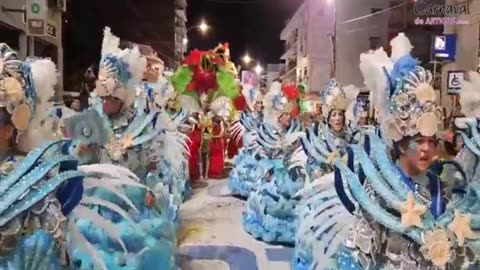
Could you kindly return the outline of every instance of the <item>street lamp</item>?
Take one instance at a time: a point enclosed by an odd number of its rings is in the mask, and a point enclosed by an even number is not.
[[[204,21],[203,21],[198,25],[192,26],[188,28],[185,34],[185,36],[182,41],[183,45],[183,52],[185,53],[187,50],[188,38],[188,34],[191,30],[199,28],[202,33],[204,33],[210,28],[208,24]]]
[[[208,29],[209,27],[203,20],[200,25],[199,26],[199,27],[202,32],[206,32]]]
[[[250,56],[247,54],[245,55],[244,55],[242,59],[244,63],[248,65],[252,60]]]
[[[259,75],[263,72],[263,68],[260,64],[256,64],[258,65],[255,67],[255,72]]]

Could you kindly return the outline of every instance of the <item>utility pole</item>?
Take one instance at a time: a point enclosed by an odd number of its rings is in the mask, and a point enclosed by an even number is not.
[[[332,78],[336,78],[336,32],[337,25],[336,18],[336,12],[337,12],[336,8],[336,4],[337,4],[335,0],[332,1],[333,7],[333,33],[330,34],[331,45],[332,51],[332,57],[331,72],[330,77]]]

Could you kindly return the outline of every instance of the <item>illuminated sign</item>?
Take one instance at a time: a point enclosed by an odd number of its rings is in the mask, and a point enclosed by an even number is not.
[[[438,35],[434,37],[433,48],[433,55],[435,58],[439,58],[449,60],[453,60],[455,59],[456,49],[456,38],[457,40],[456,34],[449,34],[445,35]]]

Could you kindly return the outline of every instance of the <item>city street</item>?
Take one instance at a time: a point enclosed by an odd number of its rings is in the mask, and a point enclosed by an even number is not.
[[[269,245],[254,239],[243,230],[241,221],[246,202],[228,195],[227,180],[209,180],[210,186],[196,191],[192,198],[181,206],[180,215],[182,222],[182,230],[178,233],[179,239],[179,263],[183,270],[240,270],[247,269],[251,270],[260,269],[290,270],[291,248]]]

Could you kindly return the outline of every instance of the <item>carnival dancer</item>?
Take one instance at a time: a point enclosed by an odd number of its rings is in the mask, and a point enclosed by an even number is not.
[[[229,176],[229,187],[232,193],[247,199],[250,193],[256,191],[258,180],[264,174],[263,169],[259,164],[261,157],[261,148],[257,141],[258,135],[258,128],[261,124],[262,118],[261,114],[262,110],[263,95],[261,94],[259,89],[250,85],[244,85],[242,89],[242,94],[247,105],[245,109],[242,113],[238,122],[234,122],[229,131],[231,135],[231,141],[243,141],[243,147],[233,161],[233,168]]]
[[[0,259],[0,269],[30,269],[34,267],[40,269],[72,269],[74,252],[84,252],[89,255],[97,269],[107,269],[108,264],[92,246],[94,245],[75,223],[80,220],[88,222],[101,229],[106,238],[118,245],[125,246],[125,242],[118,235],[119,226],[110,223],[99,215],[89,210],[88,206],[101,205],[122,216],[128,216],[125,211],[118,211],[118,205],[103,200],[91,194],[92,188],[104,188],[121,197],[125,195],[116,188],[123,186],[133,186],[142,187],[142,185],[128,179],[137,179],[132,173],[120,167],[105,164],[89,166],[79,166],[79,160],[74,156],[77,148],[71,148],[75,143],[70,140],[63,140],[57,128],[58,124],[48,113],[51,106],[50,100],[54,95],[54,87],[57,81],[56,67],[52,61],[45,59],[28,59],[23,62],[17,59],[17,55],[7,44],[0,44],[0,58],[2,68],[0,73],[1,87],[0,115],[1,113],[0,133],[1,157],[0,168],[2,180],[2,205],[0,213],[0,248],[2,252]],[[84,133],[89,133],[88,127],[84,127]],[[101,181],[101,178],[108,178],[108,182]],[[131,203],[126,197],[124,202]]]
[[[157,153],[153,157],[147,178],[152,181],[151,185],[164,185],[169,191],[172,201],[177,203],[176,208],[186,198],[189,196],[191,191],[188,179],[188,136],[182,132],[186,127],[187,113],[183,111],[175,112],[171,106],[175,103],[176,93],[172,85],[163,74],[163,62],[151,51],[145,50],[144,54],[147,59],[147,67],[144,73],[144,80],[140,86],[141,90],[136,100],[145,104],[138,104],[144,107],[146,113],[157,112],[155,126],[161,127],[162,131],[155,139],[152,147]]]
[[[302,127],[299,121],[291,118],[292,111],[294,111],[297,105],[298,89],[289,85],[284,87],[279,83],[274,83],[264,98],[264,122],[259,131],[259,142],[265,154],[265,158],[260,161],[265,173],[259,180],[258,189],[250,195],[247,201],[247,207],[243,215],[243,221],[244,229],[254,237],[267,242],[274,242],[288,244],[293,244],[298,221],[295,214],[295,209],[298,203],[298,198],[294,196],[303,186],[305,178],[303,172],[298,168],[294,166],[293,156],[301,147],[297,140],[301,134]]]
[[[469,181],[478,181],[480,178],[480,163],[478,158],[480,155],[480,140],[478,134],[477,122],[480,117],[480,111],[478,108],[479,97],[477,91],[480,85],[480,75],[475,72],[468,72],[468,80],[464,83],[460,97],[460,102],[462,113],[466,116],[463,118],[458,118],[454,121],[458,129],[454,142],[456,147],[458,139],[462,141],[465,147],[460,148],[455,160],[461,163],[468,177]]]
[[[323,185],[330,184],[329,177],[322,176],[332,173],[334,168],[331,162],[334,157],[339,156],[343,156],[346,152],[347,145],[352,142],[352,132],[347,128],[347,123],[355,127],[361,115],[354,110],[359,110],[355,101],[359,92],[358,89],[352,86],[344,86],[340,84],[333,78],[329,84],[328,88],[321,92],[323,108],[322,106],[323,117],[328,122],[324,125],[317,124],[307,131],[307,136],[301,140],[305,151],[308,156],[306,166],[308,181],[304,189],[299,193],[302,198],[301,202],[297,208],[297,213],[299,221],[299,228],[297,233],[293,265],[293,269],[310,269],[316,261],[314,261],[313,246],[316,241],[317,227],[312,223],[315,218],[315,211],[326,202],[323,200],[314,200],[317,192]]]
[[[210,179],[224,179],[225,159],[226,135],[224,120],[231,114],[233,107],[230,99],[223,97],[215,99],[210,105],[210,109],[212,122],[211,137],[208,147],[209,156],[208,177]]]
[[[445,162],[433,162],[437,133],[441,130],[442,120],[441,108],[435,104],[436,95],[432,86],[432,74],[418,65],[417,61],[409,55],[412,48],[410,41],[402,33],[391,41],[392,54],[389,58],[382,49],[361,56],[361,69],[368,87],[373,93],[384,140],[392,145],[394,153],[392,160],[388,155],[387,146],[374,132],[367,135],[371,143],[370,156],[358,145],[349,145],[349,156],[354,155],[354,159],[365,176],[364,182],[345,165],[340,158],[334,162],[347,184],[343,189],[348,191],[356,203],[353,226],[345,226],[345,219],[350,221],[348,217],[333,217],[329,222],[333,237],[327,240],[331,243],[338,243],[343,238],[336,233],[348,230],[350,234],[341,251],[336,254],[336,261],[338,269],[467,269],[470,262],[468,254],[475,254],[475,248],[478,244],[473,231],[480,227],[475,221],[479,217],[478,204],[478,185],[465,185],[466,181],[463,171],[459,171],[462,176],[459,180],[463,184],[449,191],[444,181],[457,181],[453,179],[444,179],[445,174],[438,174],[439,169],[431,166],[450,164]]]
[[[116,258],[121,250],[112,245],[89,223],[77,223],[82,229],[91,233],[91,237],[97,240],[99,244],[96,248],[103,251],[118,269],[131,268],[133,263],[139,268],[143,268],[152,252],[159,251],[157,255],[162,269],[170,269],[175,268],[174,251],[176,247],[176,240],[175,231],[178,220],[176,214],[180,201],[177,196],[171,196],[168,187],[163,184],[158,174],[148,172],[152,169],[151,162],[158,162],[164,149],[158,146],[162,139],[161,133],[168,133],[170,127],[163,125],[167,122],[162,120],[162,114],[156,110],[148,110],[144,107],[145,103],[138,102],[135,109],[134,104],[137,100],[137,94],[145,69],[147,61],[141,54],[137,48],[120,50],[119,45],[120,39],[111,34],[110,29],[106,27],[102,48],[102,57],[100,63],[100,69],[96,88],[92,95],[92,107],[101,116],[102,126],[106,127],[108,139],[106,143],[97,145],[99,159],[103,162],[124,166],[132,171],[142,182],[150,187],[149,192],[136,188],[125,188],[124,191],[138,211],[132,215],[131,219],[140,226],[144,226],[144,230],[133,231],[129,220],[113,213],[103,207],[98,207],[98,212],[115,224],[122,226],[121,234],[138,244],[126,248],[128,252],[139,252],[143,250],[147,252],[146,257],[139,257],[135,260],[125,262]],[[83,253],[77,253],[74,259],[88,266],[90,257]],[[94,193],[106,200],[116,202],[118,198],[100,191]],[[122,204],[122,208],[125,210],[130,206]],[[114,249],[113,254],[105,252]]]
[[[220,124],[221,121],[216,121],[215,127],[213,121],[214,112],[210,112],[210,107],[215,101],[224,100],[220,104],[231,107],[231,101],[239,95],[239,86],[236,79],[236,71],[232,69],[233,63],[230,63],[228,46],[224,45],[209,51],[192,50],[187,57],[184,64],[174,73],[171,80],[178,94],[182,108],[186,108],[193,105],[196,111],[189,111],[199,114],[198,126],[202,132],[202,140],[199,163],[200,175],[204,180],[211,176],[217,178],[223,173],[225,146],[224,129]],[[218,109],[225,110],[226,108],[214,108],[214,111]],[[210,174],[209,169],[214,169]],[[196,175],[196,172],[190,174]],[[213,153],[209,150],[214,150]]]

